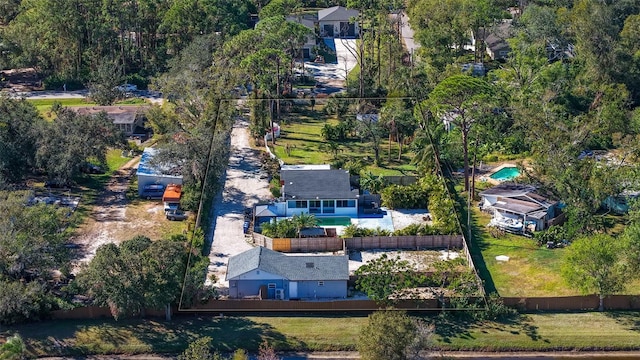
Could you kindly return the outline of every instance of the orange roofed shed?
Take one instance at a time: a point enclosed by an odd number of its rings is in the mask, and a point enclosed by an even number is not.
[[[181,195],[182,190],[181,189],[181,185],[175,184],[168,184],[163,195],[162,201],[165,202],[179,202]]]

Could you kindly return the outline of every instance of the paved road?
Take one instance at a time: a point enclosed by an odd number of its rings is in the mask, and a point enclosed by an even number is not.
[[[414,34],[413,30],[409,27],[409,19],[407,15],[403,11],[401,19],[401,31],[403,40],[406,47],[410,54],[415,54],[420,47],[421,46],[414,41]]]

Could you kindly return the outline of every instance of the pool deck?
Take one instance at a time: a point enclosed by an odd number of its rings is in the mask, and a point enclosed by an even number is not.
[[[481,181],[482,182],[487,182],[493,185],[497,185],[504,181],[502,181],[491,178],[490,176],[506,167],[516,167],[518,166],[512,163],[503,163],[491,169],[481,176],[479,176],[477,180]]]

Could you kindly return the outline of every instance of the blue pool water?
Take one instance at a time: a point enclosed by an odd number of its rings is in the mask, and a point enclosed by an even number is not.
[[[491,178],[498,181],[504,181],[513,179],[519,176],[520,174],[519,169],[516,167],[505,167],[490,175],[490,179]]]

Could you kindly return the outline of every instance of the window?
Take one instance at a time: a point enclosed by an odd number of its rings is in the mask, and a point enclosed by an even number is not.
[[[328,214],[336,213],[335,212],[335,201],[333,200],[324,200],[322,201],[323,209],[323,213]]]
[[[320,213],[321,211],[321,201],[319,200],[313,200],[309,201],[309,212],[312,213]]]
[[[269,283],[268,285],[268,289],[274,289],[276,288],[276,284],[274,283]]]
[[[349,207],[355,207],[355,200],[336,200],[336,207],[342,208]]]
[[[288,208],[307,208],[307,201],[305,200],[289,200],[287,204]]]
[[[324,281],[318,281],[318,285],[319,287],[324,286]]]

